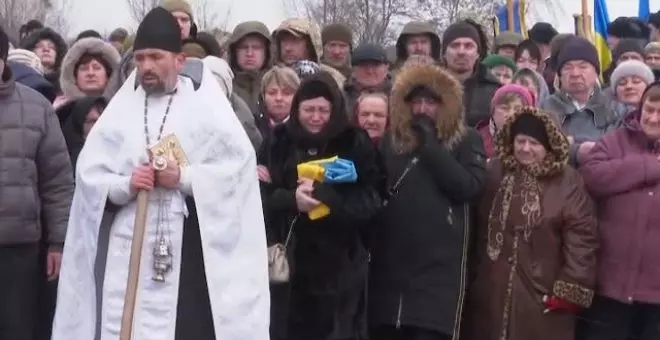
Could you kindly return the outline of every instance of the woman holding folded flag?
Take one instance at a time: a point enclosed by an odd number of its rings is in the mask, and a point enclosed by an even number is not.
[[[346,340],[363,338],[366,330],[366,297],[367,251],[365,245],[366,230],[380,206],[380,196],[377,189],[381,177],[374,146],[366,132],[349,124],[341,92],[330,75],[320,72],[304,80],[294,96],[291,107],[291,115],[287,123],[277,126],[264,143],[258,157],[264,209],[269,246],[282,245],[290,266],[288,280],[279,279],[271,287],[272,300],[271,339],[306,340],[311,339]]]

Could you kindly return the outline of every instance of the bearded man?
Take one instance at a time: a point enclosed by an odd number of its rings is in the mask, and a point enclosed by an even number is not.
[[[144,190],[148,193],[144,241],[141,253],[131,339],[156,340],[268,339],[269,299],[265,234],[254,150],[225,96],[216,96],[222,91],[209,70],[204,67],[199,81],[179,75],[184,64],[179,28],[175,19],[167,10],[157,7],[148,14],[138,28],[134,45],[136,69],[114,97],[90,133],[78,159],[76,185],[64,251],[53,339],[119,339],[126,295],[130,296],[127,284],[135,218],[140,210],[135,197]]]

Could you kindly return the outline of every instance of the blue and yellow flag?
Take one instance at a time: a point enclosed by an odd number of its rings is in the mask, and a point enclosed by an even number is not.
[[[609,18],[606,1],[604,0],[594,0],[594,13],[593,17],[594,23],[594,43],[597,50],[599,59],[601,72],[608,68],[612,60],[612,56],[607,41],[608,34],[607,33],[607,29],[609,22]]]
[[[648,21],[650,14],[650,1],[648,0],[639,0],[638,15],[639,18],[645,21]]]
[[[514,0],[513,3],[513,26],[514,26],[511,30],[522,35],[526,39],[528,30],[525,19],[526,7],[527,7],[526,0]],[[508,7],[506,4],[497,8],[495,19],[495,25],[496,35],[501,32],[509,30],[508,23]]]

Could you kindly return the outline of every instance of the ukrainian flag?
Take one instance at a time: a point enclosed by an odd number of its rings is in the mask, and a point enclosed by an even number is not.
[[[609,17],[607,7],[605,0],[594,0],[594,41],[598,54],[601,72],[607,69],[612,61],[612,56],[607,41],[608,34],[607,33],[607,27],[609,23]]]
[[[650,1],[648,0],[639,0],[638,15],[639,18],[645,21],[647,21],[650,15]]]
[[[514,26],[512,30],[517,33],[521,34],[526,39],[528,30],[525,20],[526,7],[527,8],[526,0],[513,0],[513,9],[514,15],[513,22]],[[498,8],[496,12],[495,21],[495,25],[496,35],[501,32],[509,30],[508,25],[508,5],[503,5]]]

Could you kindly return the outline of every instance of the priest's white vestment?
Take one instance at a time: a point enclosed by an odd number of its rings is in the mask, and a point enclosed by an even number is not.
[[[184,200],[186,191],[194,197],[198,218],[213,325],[217,340],[268,340],[270,299],[269,294],[265,232],[256,168],[256,158],[251,143],[210,71],[204,67],[200,86],[196,88],[190,78],[180,77],[162,135],[174,134],[178,139],[190,163],[181,173],[182,191],[158,189],[150,193],[133,330],[133,340],[174,340],[183,224],[188,212]],[[135,70],[111,101],[90,133],[78,158],[75,193],[72,204],[59,283],[58,297],[52,340],[118,340],[127,279],[136,201],[128,192],[130,176],[135,167],[147,161],[144,121],[145,91],[136,84]],[[163,197],[167,197],[166,206],[170,239],[173,246],[173,267],[163,283],[153,281],[153,249],[159,212]],[[107,237],[107,252],[99,247],[99,237],[108,197],[114,194],[116,200],[124,200],[114,218]],[[159,127],[166,109],[167,96],[149,102],[149,128],[152,142],[156,141]],[[98,282],[97,255],[105,260],[102,283]]]

